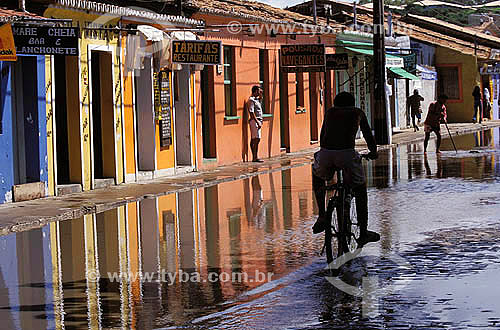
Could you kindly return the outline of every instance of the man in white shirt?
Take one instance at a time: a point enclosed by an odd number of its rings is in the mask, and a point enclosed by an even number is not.
[[[252,162],[263,162],[258,157],[258,146],[260,142],[261,136],[261,129],[263,122],[263,112],[261,103],[263,92],[262,88],[256,85],[252,87],[252,94],[248,100],[249,122],[250,127],[251,135],[250,147],[252,152],[253,158]]]

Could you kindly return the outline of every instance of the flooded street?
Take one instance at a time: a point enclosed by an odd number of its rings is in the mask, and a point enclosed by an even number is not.
[[[146,199],[102,213],[68,221],[55,222],[38,229],[0,237],[0,329],[335,329],[358,328],[370,329],[447,328],[459,329],[500,327],[500,288],[497,284],[500,261],[500,133],[499,128],[453,138],[458,148],[457,154],[449,140],[443,140],[442,155],[434,152],[434,141],[430,142],[428,155],[424,157],[422,145],[405,145],[381,152],[379,160],[365,164],[369,189],[369,228],[381,234],[381,241],[367,246],[357,258],[346,265],[341,280],[364,288],[363,278],[371,278],[371,288],[354,296],[341,290],[327,278],[325,256],[320,256],[324,236],[311,234],[316,212],[311,183],[311,166],[301,166],[190,191]]]

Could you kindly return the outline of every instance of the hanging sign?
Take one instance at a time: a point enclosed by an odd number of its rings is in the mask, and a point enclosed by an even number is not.
[[[0,61],[17,61],[16,49],[13,37],[12,29],[10,24],[6,24],[0,27]]]
[[[416,74],[416,69],[417,71],[416,64],[416,54],[413,54],[409,55],[403,56],[404,66],[404,70],[405,70],[413,74]]]
[[[24,26],[14,25],[12,29],[14,37],[16,48],[18,54],[35,55],[54,55],[77,56],[79,55],[78,48],[79,32],[78,28],[74,27]]]
[[[280,51],[280,64],[283,72],[287,73],[308,72],[320,72],[325,71],[325,48],[324,44],[303,44],[301,45],[282,45]]]
[[[156,116],[159,121],[160,131],[160,147],[169,147],[172,143],[172,136],[171,103],[171,96],[170,75],[168,70],[162,70],[159,72],[155,72],[153,78],[154,92],[155,110]]]
[[[486,75],[499,74],[500,72],[500,66],[496,66],[488,65],[480,68],[480,74],[482,75]]]
[[[203,41],[181,40],[172,41],[172,63],[191,64],[217,65],[222,64],[222,45],[221,41]]]
[[[342,53],[340,54],[326,54],[326,70],[347,70],[348,68],[348,54],[346,53]]]

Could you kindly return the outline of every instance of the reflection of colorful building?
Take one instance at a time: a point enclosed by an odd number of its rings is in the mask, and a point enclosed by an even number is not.
[[[299,230],[314,211],[310,178],[310,167],[305,166],[195,190],[147,199],[101,213],[67,221],[52,223],[44,228],[7,236],[0,239],[0,289],[3,293],[0,302],[0,316],[14,328],[31,328],[35,329],[90,328],[117,328],[142,329],[160,325],[181,325],[189,321],[186,310],[207,308],[234,297],[243,291],[254,288],[268,280],[267,273],[275,274],[274,279],[296,267],[301,267],[311,256],[306,252],[319,250],[322,242],[313,238],[298,242],[288,233]],[[171,281],[167,276],[181,275],[181,271],[190,275],[198,271],[201,280],[189,281],[177,277]],[[208,282],[209,273],[230,276],[224,280]],[[41,306],[36,310],[27,310],[25,306]],[[232,273],[246,274],[231,280]],[[267,277],[255,278],[257,270]],[[147,273],[154,274],[153,281],[147,279]],[[163,271],[167,277],[156,281]],[[37,317],[42,313],[51,317],[43,318]]]

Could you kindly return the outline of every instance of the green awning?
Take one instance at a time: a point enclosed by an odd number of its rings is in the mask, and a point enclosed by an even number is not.
[[[386,54],[386,67],[404,67],[404,61],[401,57],[389,54]],[[365,55],[373,56],[373,54],[374,54],[372,49],[364,49],[352,47],[345,47],[347,50]]]
[[[373,56],[373,49],[365,49],[350,47],[344,47],[348,50],[362,54],[366,55]],[[386,54],[386,57],[389,58],[395,59],[399,59],[400,57],[394,55],[388,54]]]
[[[420,80],[420,78],[407,71],[402,68],[398,67],[389,67],[388,69],[392,71],[394,73],[406,79],[415,80]]]
[[[341,40],[337,39],[337,44],[342,45],[360,46],[364,46],[372,48],[373,47],[373,43],[371,42],[361,42],[355,41]]]

